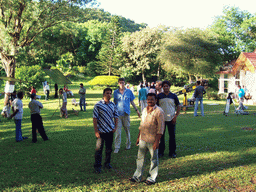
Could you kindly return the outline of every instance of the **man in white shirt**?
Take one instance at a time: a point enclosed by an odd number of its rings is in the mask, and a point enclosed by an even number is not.
[[[13,102],[12,104],[14,113],[9,117],[12,118],[14,117],[15,122],[16,126],[16,142],[19,142],[25,140],[23,139],[28,139],[28,137],[22,137],[21,125],[23,114],[23,105],[22,101],[23,97],[23,92],[18,92],[17,97]]]

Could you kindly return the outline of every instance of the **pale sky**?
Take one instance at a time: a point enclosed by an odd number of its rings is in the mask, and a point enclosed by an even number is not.
[[[212,24],[215,16],[221,16],[223,11],[224,6],[233,6],[238,7],[242,10],[245,10],[253,14],[256,14],[256,0],[190,0],[126,0],[97,0],[100,4],[98,8],[101,8],[109,12],[113,15],[120,15],[137,23],[147,23],[151,27],[156,27],[161,24],[172,27],[182,27],[187,28],[198,27],[203,29]]]

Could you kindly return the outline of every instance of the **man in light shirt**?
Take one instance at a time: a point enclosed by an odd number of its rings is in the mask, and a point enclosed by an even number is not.
[[[150,92],[147,96],[147,102],[148,106],[143,110],[142,115],[142,120],[139,128],[139,132],[138,137],[136,143],[139,147],[137,161],[137,168],[133,176],[130,180],[132,182],[140,182],[142,177],[144,161],[147,151],[149,151],[151,158],[151,164],[148,177],[145,182],[147,185],[151,185],[156,182],[156,178],[158,174],[158,153],[159,143],[162,136],[164,132],[164,112],[161,108],[156,105],[156,94]]]
[[[35,143],[37,142],[37,135],[36,131],[37,129],[44,141],[48,140],[48,138],[45,132],[45,130],[43,124],[42,118],[40,114],[40,109],[44,108],[43,107],[42,103],[36,100],[36,94],[33,93],[31,96],[31,100],[32,99],[28,106],[29,106],[31,115],[32,129],[32,142]]]
[[[18,92],[17,97],[12,103],[14,113],[13,111],[13,113],[10,117],[10,118],[14,117],[15,122],[16,126],[16,142],[19,142],[25,140],[23,139],[28,139],[28,137],[22,137],[21,125],[23,116],[23,105],[22,101],[23,97],[23,92]]]

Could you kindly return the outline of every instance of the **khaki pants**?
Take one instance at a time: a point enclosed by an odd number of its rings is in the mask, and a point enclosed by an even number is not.
[[[122,128],[123,126],[126,134],[126,149],[130,149],[131,145],[130,134],[130,116],[127,114],[123,115],[125,116],[119,116],[118,119],[118,126],[116,131],[115,140],[115,149],[120,149],[121,143],[121,134]]]

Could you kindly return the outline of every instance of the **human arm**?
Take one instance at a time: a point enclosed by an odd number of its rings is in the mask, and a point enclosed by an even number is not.
[[[100,132],[98,131],[97,124],[97,118],[93,118],[93,122],[95,134],[96,138],[100,138]]]
[[[178,104],[177,108],[174,118],[172,120],[173,124],[175,124],[178,116],[180,114],[181,106],[179,105]]]
[[[115,123],[115,129],[114,127],[113,133],[115,133],[117,129],[118,123],[118,118],[116,118],[114,119]]]
[[[136,111],[140,119],[140,113],[135,104],[134,101],[129,102],[131,103],[133,107]]]
[[[140,130],[136,141],[136,146],[140,145],[139,144],[140,134]]]
[[[162,134],[157,134],[156,137],[156,139],[153,145],[153,150],[155,150],[159,148],[160,138],[161,140]]]

